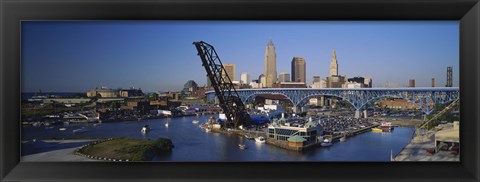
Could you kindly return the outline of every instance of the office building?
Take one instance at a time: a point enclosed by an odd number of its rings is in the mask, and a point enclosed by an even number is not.
[[[235,68],[235,64],[223,64],[224,68],[223,73],[222,71],[222,76],[226,82],[228,82],[228,78],[227,80],[226,76],[227,74],[230,79],[230,81],[235,81],[236,79],[235,74],[236,76]]]
[[[432,78],[431,85],[431,87],[435,87],[435,78]]]
[[[291,81],[294,82],[301,82],[305,83],[306,81],[306,63],[304,58],[302,57],[295,57],[292,59],[291,66],[291,73],[292,73],[291,77],[292,77]]]
[[[281,82],[288,82],[292,81],[290,79],[290,74],[286,72],[283,72],[279,74],[278,81]]]
[[[247,86],[250,82],[250,77],[248,73],[244,72],[242,74],[241,72],[240,79],[240,83],[243,84],[247,84]]]
[[[452,85],[452,67],[450,66],[448,67],[447,68],[447,78],[446,87],[452,87],[453,83]]]
[[[265,86],[268,87],[272,87],[272,84],[276,82],[277,81],[276,62],[276,55],[275,48],[271,40],[270,40],[267,45],[265,50],[264,69],[264,75],[266,80],[265,82]]]
[[[415,80],[414,79],[410,79],[409,82],[409,87],[415,87]]]
[[[320,82],[320,76],[313,76],[313,83]]]

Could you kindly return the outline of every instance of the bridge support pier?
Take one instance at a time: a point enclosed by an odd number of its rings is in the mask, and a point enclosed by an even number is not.
[[[298,106],[293,106],[293,108],[292,108],[294,113],[300,113],[301,112],[301,108]]]
[[[357,118],[357,119],[361,117],[361,113],[359,109],[358,108],[355,112],[355,118]]]
[[[368,118],[368,114],[367,110],[363,110],[363,114],[364,118]]]

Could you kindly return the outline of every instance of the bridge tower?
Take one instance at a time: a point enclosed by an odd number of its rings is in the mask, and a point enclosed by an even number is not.
[[[213,46],[205,42],[201,41],[199,42],[192,42],[195,46],[202,61],[202,65],[205,69],[211,84],[214,88],[216,96],[219,100],[221,108],[226,116],[227,120],[224,124],[224,127],[232,127],[236,128],[241,125],[252,125],[251,119],[245,108],[245,106],[239,96],[235,89],[230,77],[227,73],[223,71],[225,69],[220,59]],[[223,72],[224,76],[221,76]]]

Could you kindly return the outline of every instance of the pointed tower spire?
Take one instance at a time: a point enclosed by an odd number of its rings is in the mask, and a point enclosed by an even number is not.
[[[333,49],[332,54],[332,59],[330,65],[330,77],[334,76],[338,76],[338,65],[337,60],[336,53],[335,49]]]

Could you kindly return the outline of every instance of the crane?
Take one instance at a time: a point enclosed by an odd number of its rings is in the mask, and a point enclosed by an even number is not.
[[[226,116],[227,120],[223,125],[225,127],[234,127],[251,125],[252,123],[250,116],[246,110],[245,105],[244,105],[235,89],[235,88],[218,55],[213,46],[207,43],[202,41],[193,42],[198,52],[199,57],[201,58],[202,64],[206,71],[209,79],[215,91],[216,95],[219,100],[221,108]]]

